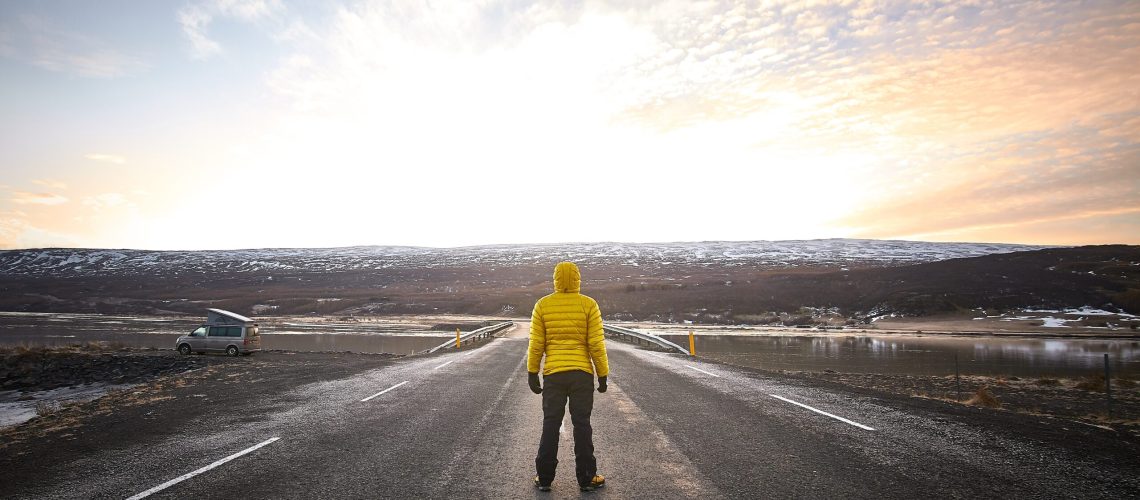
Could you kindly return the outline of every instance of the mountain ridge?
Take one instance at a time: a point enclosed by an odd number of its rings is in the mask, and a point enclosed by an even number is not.
[[[896,240],[826,239],[822,240],[726,241],[652,243],[631,243],[609,242],[489,245],[447,248],[396,246],[362,246],[323,248],[281,248],[226,250],[157,250],[49,248],[0,251],[0,275],[40,275],[71,276],[94,275],[115,271],[140,274],[164,273],[174,268],[180,271],[206,267],[236,272],[256,272],[275,268],[314,272],[357,270],[404,264],[417,267],[435,267],[474,262],[495,265],[528,263],[556,257],[588,264],[608,263],[620,258],[632,263],[666,265],[679,261],[690,264],[703,261],[732,265],[752,265],[774,268],[796,265],[856,265],[887,266],[973,256],[1050,248],[1032,245],[984,243],[939,243]]]
[[[443,313],[525,316],[537,298],[550,293],[550,272],[557,261],[572,260],[582,266],[584,291],[598,300],[607,318],[655,321],[756,322],[804,314],[803,310],[828,310],[855,320],[887,314],[926,315],[989,309],[1096,307],[1140,313],[1140,246],[1034,247],[1019,245],[926,243],[869,240],[799,240],[787,242],[632,244],[613,243],[528,245],[410,250],[406,247],[173,252],[50,249],[0,252],[0,311],[113,313],[120,314],[199,314],[203,308],[218,307],[249,315],[286,315],[309,314],[340,316]]]

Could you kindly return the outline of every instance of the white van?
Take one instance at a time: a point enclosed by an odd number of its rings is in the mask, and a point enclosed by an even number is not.
[[[258,324],[249,318],[229,311],[211,308],[208,312],[207,322],[190,333],[179,337],[176,342],[176,348],[182,355],[187,355],[193,352],[201,353],[210,352],[224,352],[231,356],[248,355],[261,349],[261,342]]]

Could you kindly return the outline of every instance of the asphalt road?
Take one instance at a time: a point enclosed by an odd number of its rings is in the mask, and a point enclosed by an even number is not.
[[[121,433],[111,446],[101,446],[0,479],[0,496],[14,498],[410,498],[962,498],[1123,498],[1140,496],[1140,464],[1135,443],[1114,438],[1111,432],[1067,422],[964,408],[943,403],[812,385],[744,369],[643,350],[609,340],[612,373],[609,393],[596,395],[593,422],[600,473],[606,475],[608,487],[593,493],[579,493],[573,478],[572,433],[567,428],[560,451],[560,469],[551,493],[536,492],[530,482],[541,423],[540,397],[528,392],[524,368],[526,338],[500,338],[474,350],[405,358],[353,375],[292,387],[287,394],[257,398],[238,412],[209,411],[181,421],[174,415],[156,417],[171,429],[160,438]]]

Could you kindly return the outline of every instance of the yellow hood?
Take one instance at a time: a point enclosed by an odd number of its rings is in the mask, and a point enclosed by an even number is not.
[[[581,278],[579,269],[573,262],[562,262],[556,265],[553,276],[554,282],[554,287],[556,292],[580,293]]]

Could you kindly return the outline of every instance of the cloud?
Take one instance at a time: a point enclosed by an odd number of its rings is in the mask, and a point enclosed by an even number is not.
[[[8,214],[0,214],[0,249],[7,249],[20,248],[18,243],[19,237],[23,231],[26,224],[22,218],[17,217],[13,217]]]
[[[118,155],[102,153],[91,153],[84,155],[84,158],[94,161],[117,164],[126,164],[126,158],[122,156]]]
[[[134,203],[127,199],[124,195],[119,193],[110,192],[108,193],[102,193],[98,195],[85,197],[82,202],[84,206],[90,207],[97,211],[117,207],[135,207]]]
[[[80,247],[85,246],[80,239],[73,236],[43,229],[34,225],[27,220],[27,215],[19,212],[0,212],[0,249],[11,249],[57,247]]]
[[[68,185],[60,181],[52,179],[33,179],[32,183],[51,189],[60,190],[67,189]],[[4,186],[0,186],[1,189]]]
[[[179,22],[185,35],[190,43],[192,57],[196,59],[205,59],[221,52],[221,46],[206,35],[205,31],[213,17],[203,9],[196,7],[188,7],[178,12]]]
[[[726,2],[671,2],[640,9],[599,2],[570,3],[464,2],[458,4],[369,2],[341,6],[325,25],[301,23],[274,38],[292,49],[266,81],[285,109],[263,145],[251,145],[281,190],[299,189],[284,172],[319,163],[341,171],[379,166],[376,180],[391,179],[398,165],[405,182],[434,181],[430,173],[477,158],[494,158],[484,173],[509,183],[521,175],[541,183],[533,164],[567,164],[612,186],[636,186],[643,191],[674,189],[677,178],[703,203],[702,225],[724,213],[760,213],[798,207],[791,226],[812,228],[819,235],[933,235],[1075,217],[1120,217],[1116,210],[1140,201],[1136,155],[1140,118],[1132,61],[1140,59],[1140,15],[1116,2],[1073,7],[1064,2],[998,3],[793,2],[776,0],[749,6]],[[474,180],[461,171],[449,175],[456,184]],[[653,165],[652,176],[631,166]],[[804,193],[828,203],[804,203]]]
[[[285,8],[277,0],[211,0],[189,5],[179,10],[178,20],[184,34],[190,43],[190,56],[195,59],[208,59],[223,52],[223,46],[209,36],[208,29],[215,19],[220,18],[235,19],[246,22],[254,22],[271,17]],[[300,26],[294,25],[292,29],[301,30]]]
[[[18,191],[12,193],[13,197],[10,200],[11,202],[22,205],[60,205],[68,202],[68,198],[58,194],[50,193],[38,193]]]
[[[37,16],[26,15],[19,17],[0,28],[0,55],[23,61],[50,71],[72,74],[83,77],[106,79],[127,76],[144,70],[147,66],[141,59],[113,47],[103,40],[80,33],[62,29]]]
[[[685,12],[639,17],[657,36],[659,50],[617,77],[613,93],[630,96],[629,104],[615,119],[670,134],[722,124],[718,129],[750,135],[756,151],[790,152],[801,159],[866,157],[868,162],[817,164],[817,179],[843,170],[857,172],[859,180],[845,197],[859,203],[837,208],[832,226],[869,237],[922,237],[940,234],[992,234],[991,228],[1024,225],[1042,226],[1042,221],[1113,218],[1140,206],[1140,110],[1134,61],[1140,59],[1140,12],[1119,1],[1077,6],[1063,2],[899,5],[856,2],[842,4],[775,2],[751,10],[718,3],[680,4]]]

